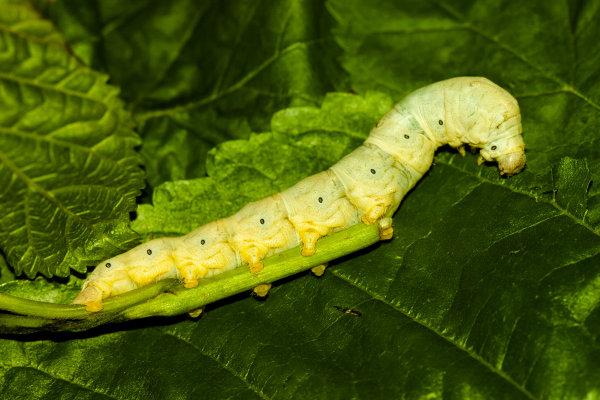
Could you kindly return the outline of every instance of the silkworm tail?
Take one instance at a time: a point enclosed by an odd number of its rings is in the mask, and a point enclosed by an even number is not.
[[[79,293],[72,303],[77,304],[85,305],[87,311],[92,312],[96,312],[102,310],[103,306],[102,301],[102,293],[99,289],[92,285],[88,285]]]

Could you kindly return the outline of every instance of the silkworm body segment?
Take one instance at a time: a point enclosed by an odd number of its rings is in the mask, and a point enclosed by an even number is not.
[[[263,258],[299,245],[304,257],[315,253],[319,238],[359,223],[378,224],[381,239],[390,239],[392,234],[392,215],[405,195],[431,166],[435,150],[445,144],[461,149],[464,144],[480,149],[481,160],[497,162],[501,174],[511,175],[520,171],[525,165],[524,145],[518,103],[508,92],[485,78],[475,77],[459,77],[435,83],[411,93],[383,117],[372,130],[365,143],[327,170],[306,178],[282,192],[247,205],[230,217],[207,224],[182,237],[155,239],[98,264],[84,284],[74,303],[84,304],[89,311],[100,311],[103,299],[167,278],[179,278],[185,287],[196,287],[204,278],[244,264],[253,272],[261,271]]]

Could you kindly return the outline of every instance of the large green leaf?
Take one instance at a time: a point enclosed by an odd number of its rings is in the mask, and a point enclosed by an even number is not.
[[[291,104],[317,104],[324,93],[343,84],[345,76],[333,58],[338,54],[329,33],[330,21],[321,0],[300,1],[286,0],[251,1],[239,0],[225,2],[180,0],[158,2],[149,0],[123,1],[98,1],[60,0],[48,4],[47,11],[73,42],[74,50],[93,65],[108,72],[114,82],[123,88],[123,96],[132,103],[144,142],[142,152],[148,173],[148,180],[153,185],[170,180],[205,176],[204,162],[207,151],[222,141],[248,137],[250,132],[266,129],[272,112]]]
[[[49,22],[41,19],[26,2],[7,0],[0,2],[0,181],[2,189],[0,195],[1,218],[0,245],[17,273],[32,277],[37,274],[67,276],[71,269],[84,272],[87,266],[126,246],[137,237],[129,228],[129,212],[135,209],[135,198],[142,184],[139,158],[132,149],[140,141],[130,129],[130,120],[117,97],[117,89],[105,84],[106,77],[82,65],[66,51],[60,37]]]
[[[372,311],[361,304],[377,304],[380,313],[410,320],[409,326],[419,332],[418,338],[433,346],[429,334],[444,343],[444,350],[435,350],[435,357],[466,358],[470,360],[461,372],[461,376],[474,376],[467,387],[485,398],[552,397],[583,397],[589,391],[599,390],[600,366],[594,359],[597,343],[600,321],[597,317],[600,292],[598,288],[600,237],[584,220],[590,176],[587,162],[566,157],[553,166],[549,193],[536,193],[522,189],[528,179],[509,185],[510,180],[500,179],[495,167],[478,168],[471,156],[464,161],[456,156],[442,156],[427,177],[407,199],[395,218],[396,238],[361,256],[349,258],[334,269],[320,300],[294,293],[288,285],[281,288],[286,294],[273,294],[288,299],[299,297],[301,302],[324,301],[334,310],[357,309],[361,315]],[[146,234],[183,233],[217,216],[224,216],[254,196],[251,188],[259,188],[264,195],[276,192],[307,172],[331,163],[348,149],[339,143],[358,141],[368,130],[367,126],[380,112],[376,106],[388,103],[380,96],[370,96],[367,100],[347,95],[332,95],[327,98],[321,111],[307,108],[289,109],[277,114],[273,121],[273,130],[287,136],[259,135],[246,142],[227,143],[212,153],[214,172],[210,178],[166,184],[158,189],[154,207],[142,206],[135,227]],[[422,359],[427,353],[421,353],[393,371],[406,373],[427,364],[419,379],[434,380],[436,376],[449,374],[445,364],[432,366]],[[339,289],[348,298],[359,292],[363,301],[330,303]],[[408,391],[400,382],[391,378],[382,394]],[[387,351],[395,362],[408,350],[399,344]],[[384,341],[370,332],[365,340]],[[365,345],[351,341],[353,352]],[[359,357],[361,368],[368,369],[368,362]],[[449,392],[465,390],[451,384]],[[535,177],[535,166],[524,176]],[[495,375],[495,381],[486,381],[488,374]],[[299,324],[306,323],[307,316],[300,316]],[[229,199],[238,199],[234,206]],[[303,281],[299,285],[314,285]]]
[[[342,261],[320,280],[307,275],[276,286],[265,303],[238,297],[214,306],[199,321],[155,321],[80,336],[71,335],[21,341],[0,339],[0,393],[7,398],[224,398],[309,398],[592,399],[600,397],[600,277],[598,219],[598,107],[599,2],[433,2],[380,0],[371,2],[332,0],[326,4],[336,22],[335,36],[343,51],[341,60],[356,91],[383,90],[396,100],[418,86],[455,75],[485,75],[513,91],[521,102],[529,162],[526,171],[510,179],[499,179],[495,166],[477,167],[473,158],[440,152],[431,171],[406,199],[395,217],[395,239]],[[339,158],[363,137],[389,100],[380,95],[337,95],[328,95],[321,110],[309,107],[291,108],[274,115],[271,132],[224,144],[211,153],[207,164],[209,178],[165,184],[155,191],[154,206],[141,207],[136,227],[145,234],[185,232],[198,224],[225,214],[249,200],[273,192]],[[272,70],[263,79],[278,79]]]
[[[503,180],[490,170],[482,171],[456,156],[440,155],[431,173],[407,199],[396,217],[397,239],[365,256],[350,260],[334,274],[369,293],[465,352],[531,398],[595,398],[600,392],[600,366],[597,360],[600,328],[599,251],[597,208],[597,184],[600,158],[597,149],[599,113],[597,67],[590,61],[599,58],[600,46],[590,38],[599,36],[598,2],[566,3],[518,2],[439,4],[418,1],[411,6],[386,1],[368,8],[361,2],[329,1],[329,8],[338,22],[337,37],[345,51],[343,61],[357,90],[375,85],[398,97],[424,80],[467,74],[485,75],[511,89],[521,103],[528,159],[527,171],[513,179]],[[364,268],[367,259],[376,265],[377,274]]]

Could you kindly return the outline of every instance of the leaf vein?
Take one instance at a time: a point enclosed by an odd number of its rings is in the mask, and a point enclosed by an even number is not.
[[[554,201],[548,200],[530,191],[520,189],[507,185],[498,182],[472,173],[445,161],[436,159],[436,163],[450,167],[489,184],[505,188],[515,193],[521,194],[531,198],[538,202],[542,202],[550,205],[557,209],[561,215],[563,215],[573,220],[576,224],[580,225],[595,235],[600,237],[600,234],[591,226],[581,219],[575,216],[559,205]]]
[[[74,385],[88,391],[105,397],[110,399],[119,400],[120,398],[110,395],[106,393],[93,388],[87,386],[82,383],[78,382],[74,380],[69,380],[65,378],[55,375],[47,371],[35,366],[31,365],[25,365],[21,366],[11,366],[7,368],[14,370],[25,369],[31,369],[39,372],[46,375],[55,380],[61,381],[71,385]],[[122,400],[126,400],[123,397]]]
[[[230,367],[225,363],[220,360],[197,346],[189,341],[172,332],[161,332],[163,335],[171,337],[183,343],[197,351],[201,354],[208,358],[209,358],[219,365],[233,376],[241,381],[256,394],[259,398],[264,399],[271,399],[264,392],[246,379],[246,377],[240,374],[235,370]]]
[[[520,392],[530,400],[537,400],[524,386],[513,380],[511,376],[507,374],[503,371],[498,369],[476,353],[469,349],[461,347],[459,343],[456,342],[451,338],[445,336],[439,331],[433,327],[429,326],[415,317],[384,297],[362,286],[357,282],[341,274],[340,270],[338,269],[331,271],[333,275],[367,294],[373,298],[399,312],[420,326],[436,335],[459,350],[468,354],[473,359],[504,380]]]
[[[11,81],[16,82],[22,85],[36,87],[45,91],[55,92],[60,93],[66,96],[76,97],[92,102],[96,104],[100,104],[105,107],[104,103],[98,99],[81,92],[79,92],[62,87],[54,86],[30,79],[21,77],[18,77],[4,72],[0,72],[0,80]]]
[[[31,133],[19,130],[2,127],[0,127],[0,133],[15,136],[24,139],[32,140],[40,142],[45,142],[51,144],[86,153],[92,153],[95,155],[102,156],[96,152],[93,148],[89,148],[75,143],[68,142],[43,135],[38,135]],[[105,158],[109,160],[113,160],[111,158],[107,157]]]
[[[218,93],[214,93],[204,98],[181,105],[176,106],[169,108],[148,111],[140,113],[135,117],[139,124],[144,122],[149,119],[167,116],[183,112],[212,103],[242,88],[279,58],[289,52],[293,51],[297,48],[314,44],[323,41],[323,39],[312,39],[314,40],[299,41],[292,44],[281,50],[276,50],[272,56],[268,58],[258,66],[249,72],[242,78],[224,90]]]

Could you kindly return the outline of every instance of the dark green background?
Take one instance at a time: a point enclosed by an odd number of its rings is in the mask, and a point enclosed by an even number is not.
[[[11,23],[7,13],[0,20],[0,66],[0,151],[11,143],[28,148],[32,138],[13,139],[15,126],[42,137],[76,120],[91,124],[110,114],[119,122],[83,137],[72,131],[50,150],[36,147],[19,163],[36,167],[26,172],[36,179],[51,173],[78,186],[77,192],[57,202],[77,217],[85,221],[72,237],[74,246],[19,234],[24,218],[3,224],[0,242],[12,268],[0,265],[0,281],[11,281],[13,270],[64,276],[70,266],[81,271],[90,261],[112,255],[142,236],[183,233],[208,220],[226,215],[246,202],[277,191],[333,163],[359,143],[379,116],[411,90],[438,80],[461,75],[484,75],[513,93],[521,105],[528,161],[527,170],[510,179],[500,179],[495,166],[476,167],[473,158],[442,151],[428,174],[408,196],[395,217],[395,239],[340,261],[321,279],[303,275],[277,285],[264,303],[241,295],[212,306],[200,320],[145,321],[83,334],[0,339],[0,397],[13,399],[312,398],[337,399],[594,399],[600,397],[600,235],[599,227],[600,1],[397,1],[393,0],[267,1],[37,1],[35,6],[56,25],[56,30],[45,22]],[[41,155],[73,151],[73,143],[94,150],[105,135],[111,139],[96,167],[108,168],[104,184],[115,189],[103,197],[74,163],[41,163]],[[57,110],[81,95],[66,90],[56,78],[60,69],[76,75],[77,90],[91,90],[90,108],[78,108],[71,120]],[[2,290],[37,297],[60,298],[62,290],[40,278],[34,284],[4,282]],[[131,128],[139,133],[147,181],[132,232],[126,225],[142,183]],[[33,195],[28,185],[0,197],[4,215],[24,207]],[[52,222],[52,208],[42,202],[33,209],[41,227]],[[37,268],[23,256],[29,248],[46,250]],[[36,111],[45,104],[59,116],[51,127]],[[111,97],[114,92],[95,70],[108,75],[110,84],[121,89],[122,103]],[[0,158],[0,179],[10,180],[15,172]],[[0,5],[15,10],[26,2],[4,0]],[[56,189],[42,179],[40,185],[52,194]],[[80,63],[63,50],[66,43]]]

